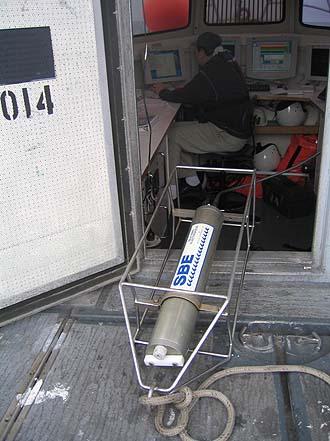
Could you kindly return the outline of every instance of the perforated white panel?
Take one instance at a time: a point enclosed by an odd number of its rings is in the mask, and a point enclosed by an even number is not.
[[[46,78],[41,80],[0,86],[0,308],[34,295],[123,262],[124,258],[117,189],[103,47],[102,23],[99,0],[1,0],[0,29],[50,27],[55,67],[55,78]]]

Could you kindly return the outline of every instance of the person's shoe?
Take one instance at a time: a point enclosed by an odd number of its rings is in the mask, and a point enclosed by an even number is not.
[[[161,241],[160,237],[151,230],[150,230],[146,238],[146,243],[145,241],[146,247],[147,248],[153,248],[158,246],[161,242]]]
[[[183,179],[179,179],[179,195],[181,199],[184,198],[192,197],[196,198],[200,198],[204,199],[205,198],[205,194],[200,183],[196,186],[192,186],[187,183],[184,177]]]
[[[195,209],[202,205],[204,205],[206,197],[206,193],[202,188],[201,184],[195,186],[191,186],[186,182],[184,178],[179,180],[179,187],[180,207],[187,209]]]

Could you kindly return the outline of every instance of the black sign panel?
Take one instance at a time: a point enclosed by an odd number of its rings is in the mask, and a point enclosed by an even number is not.
[[[39,27],[37,28],[4,29],[0,30],[0,85],[15,84],[43,79],[54,78],[55,74],[53,51],[52,47],[50,27]]]

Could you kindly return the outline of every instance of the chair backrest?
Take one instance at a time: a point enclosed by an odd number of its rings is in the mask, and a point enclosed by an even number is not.
[[[248,103],[242,117],[243,127],[245,127],[250,136],[254,136],[255,127],[256,121],[256,117],[254,113],[255,107],[256,107],[256,103],[254,99],[251,99]]]
[[[243,122],[244,128],[245,126],[248,134],[249,132],[250,139],[249,143],[251,143],[253,156],[256,152],[255,132],[256,120],[256,116],[254,112],[256,105],[256,100],[254,99],[250,99],[250,100],[243,115]]]

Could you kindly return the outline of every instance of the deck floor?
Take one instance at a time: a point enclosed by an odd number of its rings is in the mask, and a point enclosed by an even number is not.
[[[112,311],[108,291],[103,290],[95,294],[88,294],[77,301],[0,328],[0,440],[35,441],[86,441],[123,440],[146,441],[166,439],[156,432],[151,414],[138,403],[138,397],[144,393],[138,386],[128,343],[127,333],[120,316]],[[215,384],[215,388],[225,393],[233,402],[236,412],[236,422],[231,441],[266,441],[271,440],[330,441],[330,388],[316,378],[297,374],[270,374],[244,375],[227,378]],[[306,330],[306,336],[301,338],[305,329],[301,328],[286,335],[279,332],[264,334],[264,338],[269,342],[268,350],[259,350],[253,345],[244,345],[237,336],[234,347],[234,354],[228,366],[262,365],[283,363],[308,365],[330,373],[330,330],[325,327],[319,341],[317,335],[311,336],[310,329]],[[214,400],[204,398],[193,411],[189,427],[191,436],[204,441],[209,441],[215,438],[224,427],[226,415],[223,407]],[[197,372],[210,365],[211,360],[200,356],[191,369]],[[102,320],[92,312],[107,305],[107,311]],[[173,412],[169,411],[165,418],[165,424],[170,425],[173,420]],[[212,345],[221,344],[221,335],[212,340]],[[77,302],[80,303],[82,314],[77,313]],[[34,394],[27,395],[34,384]]]

